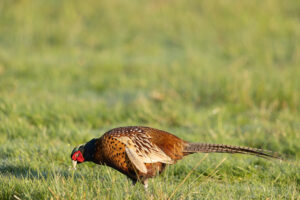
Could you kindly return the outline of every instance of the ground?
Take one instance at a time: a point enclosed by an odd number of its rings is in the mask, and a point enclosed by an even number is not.
[[[0,199],[152,199],[269,199],[300,199],[300,66],[300,1],[259,0],[249,1],[226,0],[222,1],[189,1],[171,0],[140,1],[52,0],[1,0],[0,6]],[[166,130],[188,141],[197,142],[221,143],[269,149],[285,156],[285,161],[270,160],[244,155],[208,154],[197,154],[189,156],[175,165],[168,167],[163,175],[150,181],[148,192],[144,192],[143,186],[139,184],[133,186],[128,178],[109,168],[88,163],[79,165],[77,171],[69,170],[71,164],[70,153],[74,147],[102,134],[111,128],[128,125],[143,125]]]

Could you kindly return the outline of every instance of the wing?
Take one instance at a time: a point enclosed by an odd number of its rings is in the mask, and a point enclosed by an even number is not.
[[[139,134],[135,135],[131,135],[130,137],[126,136],[117,137],[115,138],[125,144],[125,150],[128,157],[137,169],[144,173],[147,173],[147,169],[145,165],[145,163],[155,163],[159,162],[168,164],[172,164],[174,163],[172,159],[163,152],[159,147],[154,144],[149,140],[151,137],[145,134]]]

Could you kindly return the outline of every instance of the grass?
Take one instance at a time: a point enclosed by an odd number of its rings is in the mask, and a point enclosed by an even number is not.
[[[0,194],[1,199],[167,199],[172,195],[172,199],[300,199],[300,78],[300,28],[299,23],[300,3],[296,1],[265,0],[243,1],[230,0],[213,2],[209,1],[117,1],[13,0],[1,0],[0,5]],[[210,154],[206,157],[200,154],[190,156],[168,168],[164,174],[150,182],[149,191],[145,193],[141,185],[132,186],[127,178],[114,170],[92,164],[81,164],[76,172],[68,170],[71,165],[70,154],[74,146],[98,137],[111,128],[126,125],[144,125],[166,130],[186,140],[247,146],[270,149],[286,156],[288,160],[283,162],[242,155]]]

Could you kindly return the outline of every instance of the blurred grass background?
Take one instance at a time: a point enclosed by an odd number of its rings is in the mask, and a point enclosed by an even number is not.
[[[168,198],[183,179],[204,155],[193,155],[169,168],[163,176],[155,179],[150,185],[152,196],[144,192],[140,185],[133,186],[124,176],[113,170],[91,164],[81,165],[75,173],[67,170],[70,164],[70,153],[74,146],[100,136],[110,128],[128,125],[145,125],[169,131],[186,140],[249,146],[273,150],[288,156],[288,162],[267,161],[246,156],[209,155],[174,195],[173,199],[300,199],[300,168],[299,164],[300,148],[300,1],[259,0],[239,1],[234,0],[214,1],[186,1],[172,0],[139,1],[51,0],[0,0],[0,189],[0,199],[98,199],[141,199],[146,198],[163,199]]]

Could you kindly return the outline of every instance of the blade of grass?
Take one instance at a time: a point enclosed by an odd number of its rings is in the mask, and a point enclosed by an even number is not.
[[[175,194],[181,185],[182,186],[185,182],[190,176],[194,171],[202,162],[204,160],[207,158],[208,154],[206,154],[195,166],[186,176],[182,181],[175,189],[171,195],[169,196],[168,200],[170,200]]]

